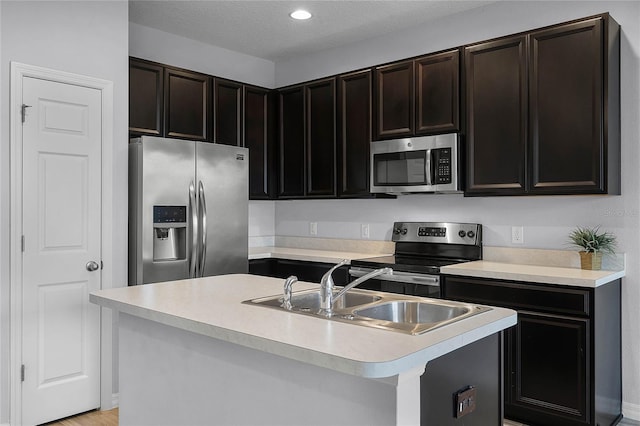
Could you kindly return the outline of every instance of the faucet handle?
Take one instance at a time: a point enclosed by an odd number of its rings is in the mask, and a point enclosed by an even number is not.
[[[282,305],[280,306],[287,310],[292,310],[291,298],[292,290],[292,285],[299,280],[296,276],[290,276],[285,280],[284,287],[284,293]]]

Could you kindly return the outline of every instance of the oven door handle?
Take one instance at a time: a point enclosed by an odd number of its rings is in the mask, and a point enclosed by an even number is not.
[[[405,283],[418,284],[422,285],[439,286],[440,280],[438,276],[425,275],[394,271],[392,274],[382,274],[375,279]],[[360,268],[350,268],[348,272],[350,276],[357,278],[365,275],[374,269]]]

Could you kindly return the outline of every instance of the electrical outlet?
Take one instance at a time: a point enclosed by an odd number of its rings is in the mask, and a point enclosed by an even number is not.
[[[309,231],[310,235],[317,235],[318,232],[317,227],[317,222],[310,222],[309,225]]]
[[[370,237],[370,231],[369,224],[361,224],[361,238],[365,239],[369,239]]]
[[[524,242],[524,234],[523,227],[521,226],[514,226],[511,228],[512,240],[512,244],[523,244]]]

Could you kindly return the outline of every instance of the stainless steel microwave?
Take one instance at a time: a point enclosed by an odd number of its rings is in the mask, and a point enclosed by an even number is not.
[[[430,192],[434,193],[461,192],[461,185],[459,173],[459,135],[455,133],[438,135],[371,142],[371,169],[370,187],[371,193],[381,193],[396,194]]]

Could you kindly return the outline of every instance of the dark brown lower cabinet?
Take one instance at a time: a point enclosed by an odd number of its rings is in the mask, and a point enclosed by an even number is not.
[[[506,418],[532,425],[567,426],[587,425],[602,426],[615,424],[621,417],[621,350],[620,279],[594,288],[568,287],[542,284],[450,276],[445,276],[442,283],[443,298],[510,308],[518,311],[518,324],[506,331],[504,345],[504,410]]]
[[[336,264],[329,263],[291,260],[285,259],[267,258],[269,259],[255,259],[249,261],[249,274],[258,275],[280,278],[286,278],[292,275],[296,276],[301,281],[305,281],[315,283],[319,283],[324,274]],[[346,285],[349,281],[348,266],[343,266],[335,270],[332,277],[336,285]]]

